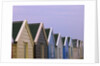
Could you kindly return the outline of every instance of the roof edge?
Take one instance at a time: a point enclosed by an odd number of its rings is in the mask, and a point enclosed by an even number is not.
[[[17,36],[15,40],[16,41],[18,41],[23,29],[27,21],[28,20],[24,20],[19,31]]]
[[[34,42],[38,42],[37,41],[39,37],[40,32],[42,27],[42,23],[40,23],[37,33],[34,39]]]
[[[66,47],[67,38],[69,37],[65,37],[64,47],[65,45]]]
[[[58,36],[56,46],[58,45],[58,42],[60,38],[60,33],[58,33]]]
[[[50,37],[52,33],[52,28],[50,28],[49,36],[48,39],[48,43],[50,41]]]

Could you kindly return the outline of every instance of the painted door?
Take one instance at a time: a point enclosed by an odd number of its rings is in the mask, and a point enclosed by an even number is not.
[[[44,46],[45,45],[41,44],[41,58],[44,58]]]
[[[62,58],[61,53],[61,48],[59,48],[59,58]]]
[[[53,47],[53,45],[49,46],[51,47],[51,50],[50,55],[52,59],[54,57],[53,50],[54,52]]]
[[[28,44],[26,43],[24,43],[24,58],[28,58]]]

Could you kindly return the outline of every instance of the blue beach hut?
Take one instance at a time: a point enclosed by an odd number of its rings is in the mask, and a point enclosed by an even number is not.
[[[67,37],[62,37],[63,47],[63,57],[64,59],[68,59],[69,57],[69,51],[68,48],[69,50],[68,45]]]
[[[53,32],[53,29],[52,28],[49,28],[45,29],[45,31],[47,36],[48,42],[48,58],[51,58],[49,59],[54,58],[55,58],[55,40]]]

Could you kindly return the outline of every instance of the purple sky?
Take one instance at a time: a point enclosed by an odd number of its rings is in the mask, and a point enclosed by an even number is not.
[[[47,28],[52,27],[54,31],[54,33],[59,33],[63,36],[69,36],[73,38],[74,39],[78,39],[83,40],[84,36],[84,5],[43,5],[45,6],[38,5],[40,6],[14,6],[13,9],[13,21],[17,21],[24,20],[26,19],[28,22],[29,23],[36,23],[43,22],[46,29]]]

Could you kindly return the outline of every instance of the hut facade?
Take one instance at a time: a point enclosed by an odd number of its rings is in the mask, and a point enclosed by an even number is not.
[[[83,41],[80,41],[80,50],[79,51],[80,55],[80,59],[83,59],[84,54],[83,47]]]
[[[62,39],[60,34],[54,34],[55,40],[55,58],[59,59],[63,58],[63,46]]]
[[[67,37],[68,46],[68,50],[69,58],[72,59],[73,57],[73,50],[72,39],[69,37]]]
[[[47,28],[49,29],[45,29],[48,40],[48,58],[55,58],[55,41],[53,32],[52,28]]]
[[[69,51],[68,44],[67,37],[62,37],[63,47],[63,57],[64,59],[68,59],[69,57]]]
[[[33,48],[34,44],[32,36],[30,32],[29,27],[26,20],[24,21],[15,21],[13,22],[12,33],[13,40],[12,47],[12,58],[33,58]]]
[[[72,39],[73,49],[73,59],[79,59],[80,58],[79,51],[79,41],[76,39]]]
[[[32,37],[34,40],[35,45],[34,43],[34,50],[33,48],[34,52],[34,58],[47,58],[48,57],[47,53],[48,49],[48,43],[46,33],[44,28],[43,23],[36,23],[32,24],[29,24],[29,27],[32,34]]]

